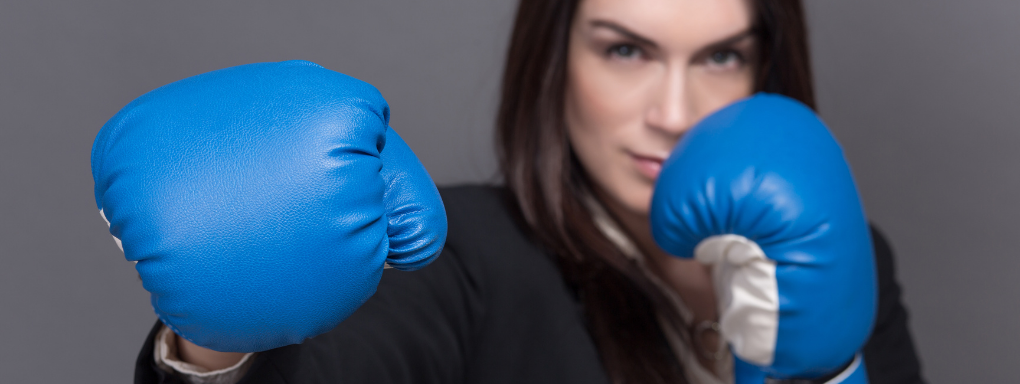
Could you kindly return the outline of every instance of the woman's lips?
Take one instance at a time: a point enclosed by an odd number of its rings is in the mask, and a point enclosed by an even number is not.
[[[656,180],[662,168],[662,164],[665,159],[661,157],[635,154],[631,154],[632,159],[635,161],[636,167],[641,174],[652,180]]]

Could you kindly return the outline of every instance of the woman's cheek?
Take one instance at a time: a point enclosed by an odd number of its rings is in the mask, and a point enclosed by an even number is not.
[[[639,71],[619,71],[595,60],[585,61],[576,61],[571,68],[570,82],[568,86],[567,110],[568,132],[575,151],[585,170],[599,188],[630,210],[637,212],[647,212],[652,192],[652,184],[641,179],[630,156],[624,149],[635,150],[627,145],[638,142],[634,136],[640,135],[643,114],[642,103],[646,96],[640,87],[647,81],[642,81]]]
[[[587,55],[577,62],[573,69],[574,94],[582,122],[589,125],[598,125],[604,130],[625,125],[633,118],[635,99],[637,88],[635,71],[628,71],[613,67],[612,63],[593,55]]]
[[[747,69],[728,74],[718,74],[703,69],[692,72],[691,80],[692,94],[697,95],[697,109],[699,113],[698,120],[736,101],[749,96],[753,93],[753,74]]]

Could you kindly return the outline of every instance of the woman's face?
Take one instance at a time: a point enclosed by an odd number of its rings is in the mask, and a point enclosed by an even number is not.
[[[569,140],[582,165],[601,193],[621,208],[636,214],[647,215],[655,180],[665,159],[684,132],[706,115],[752,93],[756,55],[756,41],[751,32],[753,13],[748,0],[581,0],[570,33],[565,111]]]

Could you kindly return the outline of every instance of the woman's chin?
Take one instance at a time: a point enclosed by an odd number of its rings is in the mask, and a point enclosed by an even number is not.
[[[616,207],[617,214],[625,213],[632,216],[647,216],[650,211],[652,192],[652,188],[641,185],[637,185],[630,187],[616,189],[611,197],[613,203]],[[621,210],[625,212],[618,212]]]

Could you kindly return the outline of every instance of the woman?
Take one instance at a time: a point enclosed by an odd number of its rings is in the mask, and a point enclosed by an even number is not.
[[[497,145],[505,188],[463,187],[442,190],[449,214],[450,234],[443,256],[425,270],[409,274],[387,272],[375,296],[335,330],[300,344],[251,355],[214,352],[191,344],[157,324],[138,360],[136,382],[172,382],[181,378],[191,382],[561,382],[712,383],[729,381],[729,355],[718,347],[716,300],[707,266],[666,255],[652,239],[648,216],[653,184],[666,155],[687,129],[707,114],[757,91],[780,93],[814,106],[803,11],[799,1],[587,0],[521,0],[510,44],[497,123]],[[864,351],[871,382],[920,382],[919,370],[893,274],[891,252],[880,234],[873,231],[879,275],[879,309],[875,329]]]

